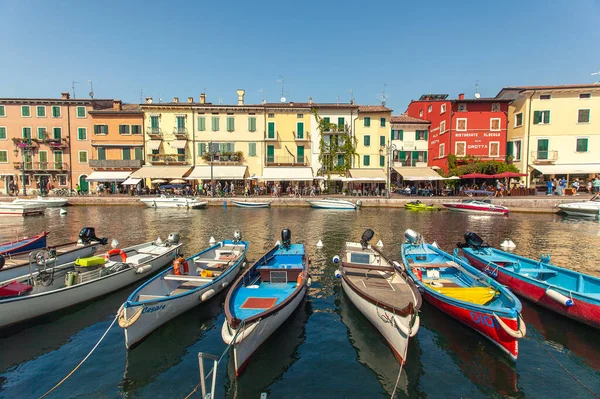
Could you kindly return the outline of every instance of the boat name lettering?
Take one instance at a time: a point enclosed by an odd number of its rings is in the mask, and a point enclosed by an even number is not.
[[[145,307],[142,312],[142,314],[151,313],[164,309],[166,305],[158,305],[160,306],[149,307]]]
[[[479,313],[475,312],[470,312],[471,320],[477,324],[483,325],[489,327],[494,327],[494,321],[491,316],[487,315],[483,315]]]

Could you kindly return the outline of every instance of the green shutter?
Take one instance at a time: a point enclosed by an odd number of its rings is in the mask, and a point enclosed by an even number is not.
[[[399,160],[401,161],[405,161],[406,159],[406,151],[400,151],[399,154]]]
[[[298,146],[297,149],[297,162],[302,163],[304,162],[304,146]]]
[[[234,118],[232,117],[228,117],[227,120],[227,130],[230,132],[234,131]]]
[[[274,162],[274,150],[275,150],[273,145],[268,145],[267,148],[267,162]]]
[[[253,157],[256,156],[256,143],[252,142],[250,143],[249,144],[249,148],[248,155]]]
[[[249,117],[248,122],[248,130],[252,132],[256,131],[256,118],[254,117]]]
[[[79,106],[81,107],[77,107],[77,116],[80,118],[84,118],[85,116],[85,111],[86,111],[85,107]]]
[[[4,105],[0,105],[0,116],[2,117],[6,116],[5,111],[5,107]]]
[[[550,111],[545,111],[544,116],[544,123],[549,124],[550,122]]]
[[[344,117],[338,117],[338,130],[342,132],[345,127],[345,124]]]
[[[298,122],[297,125],[297,138],[299,139],[303,139],[304,137],[304,123],[302,122]]]
[[[6,128],[4,127],[0,127],[0,139],[6,139]],[[38,127],[38,131],[39,133],[39,129]]]
[[[514,156],[514,142],[510,141],[506,143],[508,144],[507,145],[506,152],[507,157],[512,156]]]
[[[415,166],[415,163],[418,162],[419,155],[419,151],[413,151],[412,154],[412,166]]]
[[[370,127],[371,118],[369,117],[365,117],[364,120],[364,127]]]
[[[40,168],[42,169],[46,169],[48,160],[47,153],[46,151],[40,151],[38,154],[40,164]]]
[[[426,140],[427,142],[428,138],[428,130],[424,130],[424,140]]]
[[[549,140],[547,139],[538,139],[538,143],[537,141],[538,147],[538,151],[548,151],[549,145]]]
[[[429,152],[425,151],[423,153],[423,162],[427,163],[428,162],[428,158],[427,157],[428,153]]]
[[[142,149],[141,147],[138,147],[134,148],[134,156],[135,160],[142,160],[143,158]]]
[[[380,118],[380,125],[381,127],[385,127],[386,125],[386,119],[384,118]]]
[[[198,117],[197,120],[198,127],[198,131],[205,131],[206,129],[206,118],[204,117]]]
[[[399,130],[399,140],[403,141],[403,130],[401,130],[403,129]]]
[[[541,123],[541,112],[539,111],[534,111],[534,124],[538,124]]]
[[[582,139],[577,139],[577,143],[576,150],[578,152],[587,152],[588,148],[588,139],[586,138],[580,138]]]
[[[131,152],[130,148],[123,148],[122,151],[122,155],[123,155],[122,159],[125,160],[131,160]]]
[[[364,155],[363,158],[363,165],[366,166],[370,166],[370,156],[368,155]]]
[[[330,118],[328,117],[324,117],[323,120],[324,127],[324,131],[327,132],[330,130],[329,126],[330,122]]]
[[[206,152],[206,144],[201,142],[199,142],[197,147],[198,149],[198,154],[199,156],[203,156]]]
[[[364,146],[370,146],[370,137],[369,135],[365,135],[364,138]]]
[[[337,166],[343,166],[344,164],[344,155],[340,154],[338,154],[337,161]]]
[[[8,151],[0,151],[0,162],[4,163],[8,162]]]
[[[31,138],[31,132],[30,128],[24,128],[26,127],[22,128],[22,138],[27,139]]]
[[[380,155],[380,165],[381,167],[385,167],[385,157],[384,155]]]
[[[274,139],[275,137],[275,122],[268,122],[268,138],[270,139]]]
[[[61,128],[59,128],[55,127],[54,129],[53,127],[53,139],[56,140],[60,140],[61,138]]]
[[[78,140],[86,140],[86,133],[85,128],[78,128]]]
[[[212,117],[211,120],[211,130],[214,131],[219,131],[219,117]]]
[[[386,145],[386,137],[384,136],[380,136],[380,146],[383,147]]]
[[[99,147],[101,148],[98,148],[98,160],[106,160],[106,150],[107,149]]]

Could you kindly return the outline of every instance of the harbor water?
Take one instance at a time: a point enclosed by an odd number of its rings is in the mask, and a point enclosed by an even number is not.
[[[97,235],[117,239],[122,247],[167,236],[172,232],[180,232],[186,256],[206,247],[211,236],[218,240],[232,238],[234,230],[240,230],[249,244],[248,261],[256,260],[279,239],[282,228],[291,228],[293,242],[304,242],[311,257],[312,285],[304,302],[285,324],[256,352],[244,374],[236,380],[231,357],[226,354],[218,368],[216,398],[258,399],[263,391],[271,398],[390,398],[400,367],[385,341],[342,292],[331,258],[338,253],[345,241],[358,241],[365,228],[372,228],[376,234],[372,242],[383,241],[383,252],[398,260],[404,229],[411,228],[423,234],[426,241],[436,241],[441,248],[450,252],[466,231],[475,231],[496,247],[508,237],[517,244],[514,253],[538,259],[543,254],[551,254],[552,263],[599,276],[600,225],[598,221],[539,214],[514,214],[509,217],[479,216],[447,212],[413,213],[399,209],[365,209],[357,211],[332,211],[301,208],[246,209],[217,207],[201,210],[156,210],[133,206],[69,207],[66,215],[50,209],[44,217],[0,218],[0,234],[4,241],[19,235],[50,231],[49,244],[74,240],[82,226],[95,226]],[[600,394],[600,332],[523,301],[523,313],[528,335],[520,341],[518,362],[513,363],[480,335],[424,303],[420,331],[410,342],[406,363],[399,382],[397,397],[422,398],[590,398]],[[162,326],[131,351],[125,350],[123,330],[116,324],[84,365],[49,397],[58,398],[185,398],[199,382],[198,351],[220,356],[226,348],[220,333],[224,318],[223,307],[225,292]],[[95,345],[114,318],[117,309],[135,287],[131,286],[106,296],[0,332],[0,398],[32,398],[41,396],[69,373]],[[319,239],[323,242],[323,249],[315,247]]]

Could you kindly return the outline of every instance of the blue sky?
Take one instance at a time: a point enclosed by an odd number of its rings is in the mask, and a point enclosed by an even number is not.
[[[281,96],[280,75],[284,77],[286,99],[306,102],[311,95],[318,102],[348,102],[351,89],[358,104],[377,104],[385,83],[388,105],[397,114],[404,112],[410,100],[428,92],[474,95],[477,80],[481,96],[494,96],[503,86],[549,84],[590,83],[600,79],[590,73],[600,70],[600,30],[597,26],[600,15],[600,4],[597,0],[500,2],[480,0],[444,1],[429,0],[413,5],[406,1],[259,1],[208,2],[204,1],[84,1],[0,0],[0,53],[3,59],[0,77],[0,97],[57,97],[61,91],[71,91],[71,82],[76,80],[76,97],[85,97],[89,91],[88,80],[92,79],[96,98],[119,98],[127,102],[139,102],[139,89],[147,96],[170,102],[175,95],[183,102],[190,95],[197,99],[206,88],[208,102],[236,103],[236,89],[246,89],[246,103],[259,103],[263,96],[268,101],[278,101]]]

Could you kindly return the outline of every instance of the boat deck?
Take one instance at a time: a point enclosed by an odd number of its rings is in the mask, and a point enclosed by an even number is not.
[[[363,293],[373,298],[381,303],[392,307],[403,308],[411,302],[414,302],[414,297],[410,286],[403,280],[397,277],[395,279],[396,274],[392,272],[366,272],[361,269],[354,269],[348,266],[345,275],[355,287]]]
[[[285,283],[276,283],[262,282],[261,284],[248,286],[239,288],[235,295],[234,301],[235,315],[241,319],[246,319],[262,312],[279,304],[292,294],[296,288],[296,281]]]

